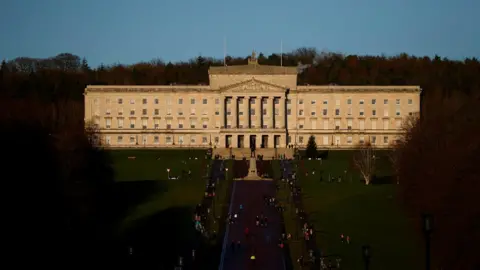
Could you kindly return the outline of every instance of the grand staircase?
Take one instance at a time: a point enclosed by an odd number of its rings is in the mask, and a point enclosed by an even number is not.
[[[262,155],[265,160],[273,159],[275,157],[285,156],[288,160],[294,157],[294,149],[290,148],[256,148],[256,155]],[[234,148],[230,149],[226,148],[213,148],[213,155],[218,155],[224,158],[228,158],[232,155],[234,155],[236,159],[241,159],[245,158],[248,159],[250,158],[251,150],[248,148]]]

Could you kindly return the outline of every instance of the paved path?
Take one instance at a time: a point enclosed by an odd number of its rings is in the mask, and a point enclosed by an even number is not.
[[[219,270],[261,269],[284,270],[285,268],[282,250],[277,246],[281,233],[280,214],[272,207],[266,206],[264,202],[264,196],[275,196],[275,186],[273,181],[234,181],[235,186],[231,207],[233,213],[239,212],[239,205],[243,203],[244,211],[239,213],[239,217],[236,224],[229,225],[226,237],[226,248],[222,255],[221,263]],[[268,218],[269,224],[267,228],[255,227],[255,216],[263,214]],[[239,240],[243,243],[241,249],[232,251],[230,247],[230,242]],[[250,232],[250,239],[247,240],[244,233],[245,227],[248,227]],[[256,262],[254,266],[250,262],[250,257],[253,252],[256,257]],[[271,241],[267,244],[267,235],[270,235]]]

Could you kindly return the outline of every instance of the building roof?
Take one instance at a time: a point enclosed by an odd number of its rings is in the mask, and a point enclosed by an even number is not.
[[[237,75],[286,75],[284,74],[293,75],[297,75],[298,71],[297,67],[271,66],[273,65],[262,65],[258,64],[258,60],[254,51],[251,56],[248,60],[248,65],[243,65],[212,67],[209,68],[209,75],[217,74],[221,74],[230,75],[228,74]]]
[[[285,75],[283,74],[292,75],[298,75],[297,67],[274,66],[268,65],[252,64],[247,65],[224,66],[216,67],[209,67],[209,74],[211,75],[222,74],[226,75],[230,74],[235,75],[239,75],[243,74],[248,75]]]

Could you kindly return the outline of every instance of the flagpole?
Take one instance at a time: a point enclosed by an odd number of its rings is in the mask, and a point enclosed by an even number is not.
[[[226,36],[224,36],[224,60],[223,58],[224,65],[225,69],[227,65],[226,62],[226,49],[227,43]]]
[[[283,66],[283,40],[281,40],[281,66]]]

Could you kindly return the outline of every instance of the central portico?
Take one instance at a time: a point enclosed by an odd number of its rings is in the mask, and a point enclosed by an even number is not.
[[[286,100],[290,87],[296,86],[297,71],[295,67],[262,66],[258,64],[253,52],[247,66],[213,67],[209,71],[211,83],[218,88],[222,105],[222,126],[220,130],[220,142],[218,147],[235,148],[250,148],[253,144],[258,148],[286,147],[287,126],[286,109],[287,105]]]

